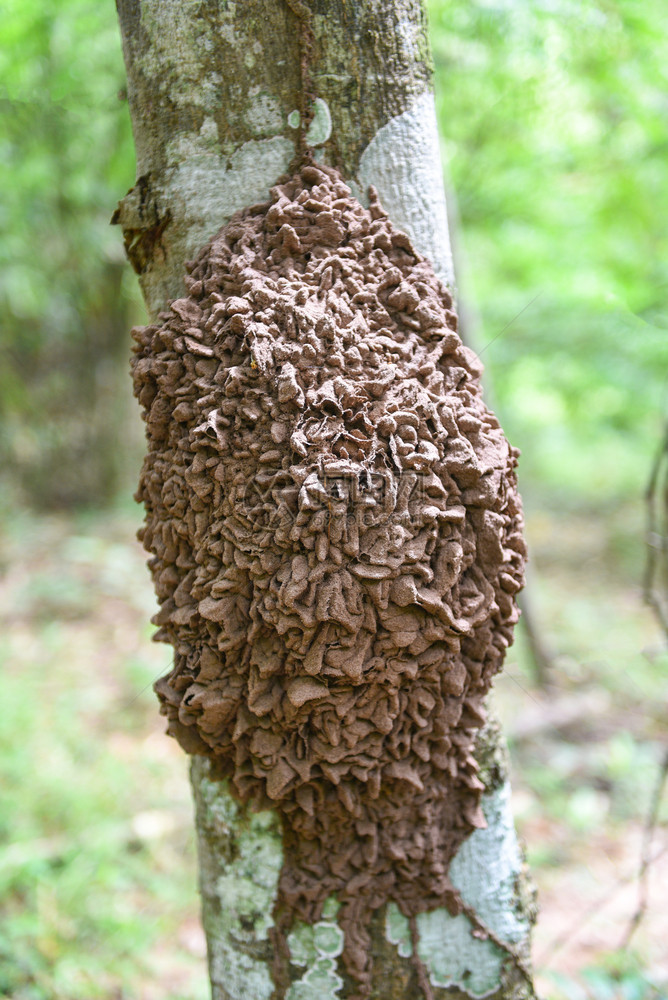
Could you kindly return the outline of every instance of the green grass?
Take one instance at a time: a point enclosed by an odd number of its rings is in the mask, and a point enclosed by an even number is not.
[[[41,522],[32,518],[13,523],[5,539],[0,688],[4,724],[0,730],[0,784],[3,789],[0,817],[0,993],[21,1000],[81,1000],[146,997],[195,1000],[208,994],[197,926],[198,905],[192,823],[184,757],[162,733],[150,685],[168,661],[168,650],[149,645],[148,615],[152,600],[145,569],[128,521],[113,514],[84,525],[61,519]]]
[[[43,518],[18,514],[6,520],[0,543],[2,625],[0,687],[0,784],[3,788],[0,821],[0,994],[19,1000],[203,1000],[208,990],[199,924],[191,807],[184,757],[165,735],[150,684],[169,662],[168,649],[150,643],[153,598],[142,552],[132,539],[140,512],[119,509],[73,517]],[[657,630],[632,580],[641,559],[617,540],[615,526],[582,514],[562,520],[544,511],[528,520],[537,577],[537,606],[546,637],[555,654],[554,682],[547,696],[538,692],[521,630],[494,695],[511,741],[518,822],[544,902],[537,933],[537,954],[559,933],[560,913],[571,897],[562,899],[553,882],[594,901],[636,870],[638,837],[655,781],[661,748],[667,658]],[[611,947],[590,947],[574,958],[567,948],[541,965],[539,983],[547,1000],[657,1000],[668,979],[654,970],[660,900],[654,899],[629,956],[614,951],[634,903],[617,915]],[[527,713],[562,697],[587,699],[594,690],[603,698],[603,709],[562,729],[542,728],[529,738],[515,735]],[[619,857],[619,869],[599,869],[602,856]],[[666,802],[659,819],[668,821]]]

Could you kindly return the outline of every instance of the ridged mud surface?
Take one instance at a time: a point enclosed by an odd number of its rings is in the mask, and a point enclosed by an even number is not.
[[[186,297],[173,302],[158,324],[135,330],[134,387],[144,409],[149,447],[138,492],[148,511],[143,536],[160,604],[159,637],[175,646],[174,670],[155,685],[171,732],[187,752],[209,755],[238,798],[278,810],[283,820],[285,858],[275,916],[280,933],[294,917],[315,921],[327,896],[337,893],[346,943],[343,960],[365,996],[370,975],[366,928],[372,911],[393,899],[407,916],[444,904],[457,913],[459,900],[448,879],[448,865],[460,844],[482,820],[473,738],[484,719],[484,697],[512,639],[525,554],[513,451],[481,398],[479,363],[458,337],[450,296],[404,234],[396,231],[373,195],[369,211],[354,199],[337,172],[310,164],[272,190],[270,201],[237,214],[189,266]],[[279,932],[277,942],[278,981],[283,951]]]

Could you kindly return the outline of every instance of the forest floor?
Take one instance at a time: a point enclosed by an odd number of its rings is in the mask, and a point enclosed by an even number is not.
[[[149,642],[154,601],[142,551],[133,539],[140,512],[126,509],[75,517],[11,516],[0,535],[0,706],[0,782],[4,801],[0,819],[0,994],[19,1000],[202,1000],[208,996],[203,935],[199,923],[194,840],[186,758],[164,732],[150,684],[169,667],[169,649]],[[666,646],[641,597],[639,560],[632,541],[643,533],[633,514],[620,510],[603,516],[531,514],[528,528],[534,557],[532,595],[538,620],[554,657],[550,686],[542,691],[536,682],[521,630],[493,696],[510,742],[516,818],[538,889],[540,909],[534,951],[540,995],[547,1000],[657,1000],[668,996],[668,914],[663,900],[668,879],[668,788],[665,792],[653,841],[647,910],[627,949],[620,947],[638,903],[638,872],[644,828],[665,751]]]

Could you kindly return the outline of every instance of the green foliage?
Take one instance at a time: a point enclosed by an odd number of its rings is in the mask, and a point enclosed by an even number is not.
[[[19,1000],[123,1000],[137,997],[170,1000],[205,998],[206,975],[199,941],[194,955],[186,946],[198,919],[192,817],[183,755],[163,735],[150,684],[168,663],[168,650],[148,645],[148,617],[154,604],[140,551],[130,543],[133,524],[118,517],[95,521],[93,532],[84,524],[14,518],[0,544],[6,577],[2,592],[0,700],[4,708],[0,733],[0,914],[0,995]]]
[[[524,493],[572,507],[639,493],[658,431],[668,359],[668,239],[664,222],[668,209],[668,10],[656,0],[430,0],[439,120],[461,219],[459,277],[465,303],[479,310],[479,322],[467,323],[467,333],[482,353],[509,435],[523,448]],[[121,237],[107,224],[115,202],[133,181],[133,154],[118,30],[113,5],[76,0],[38,4],[7,0],[0,25],[1,184],[5,195],[0,208],[0,306],[4,319],[0,340],[0,456],[38,502],[100,501],[113,489],[119,452],[112,433],[127,405],[118,407],[130,316],[139,303],[134,278],[122,264]]]
[[[459,206],[464,257],[459,266],[463,297],[480,310],[479,327],[468,330],[488,367],[506,427],[523,451],[524,490],[559,503],[597,505],[622,494],[639,493],[658,434],[668,360],[668,235],[665,224],[668,207],[668,80],[668,10],[658,2],[638,3],[634,0],[497,0],[433,0],[430,4],[439,117],[452,184]]]
[[[6,0],[0,22],[0,105],[4,122],[0,142],[0,184],[4,195],[0,208],[0,308],[4,320],[0,337],[0,404],[2,412],[0,452],[38,503],[92,502],[109,496],[116,471],[110,433],[118,419],[118,359],[126,354],[130,294],[136,299],[133,280],[127,281],[120,237],[108,224],[116,200],[133,181],[133,150],[127,110],[121,100],[124,72],[113,5],[80,0],[40,3]]]
[[[524,453],[521,468],[538,577],[540,615],[555,651],[557,692],[608,691],[611,709],[570,729],[515,744],[519,814],[538,880],[568,876],[639,833],[655,783],[663,729],[665,657],[630,581],[639,579],[642,557],[642,495],[665,401],[668,311],[668,6],[650,0],[430,0],[440,129],[460,217],[458,269],[468,336],[481,353],[505,427]],[[197,919],[191,813],[181,757],[161,734],[149,683],[164,669],[164,650],[146,651],[152,596],[137,550],[126,542],[136,523],[110,514],[53,522],[13,515],[0,545],[2,727],[0,731],[0,993],[16,1000],[191,999],[206,995],[202,956],[182,945]],[[80,0],[6,0],[0,25],[0,180],[4,196],[0,204],[0,464],[36,501],[52,505],[106,499],[116,480],[115,463],[126,449],[128,327],[139,302],[134,278],[123,262],[120,234],[108,226],[114,204],[134,181],[134,162],[114,4]],[[549,971],[549,1000],[658,1000],[666,986],[653,981],[640,928],[633,952],[609,952],[577,974]],[[526,648],[520,640],[497,687],[512,731],[526,684],[525,708],[534,707]]]

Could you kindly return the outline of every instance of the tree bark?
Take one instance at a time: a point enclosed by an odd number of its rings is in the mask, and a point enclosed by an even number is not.
[[[117,0],[128,76],[128,92],[137,152],[137,182],[120,204],[114,219],[122,224],[126,246],[152,317],[183,292],[184,263],[240,208],[264,199],[279,176],[288,171],[305,140],[317,158],[340,168],[360,201],[373,183],[395,226],[407,230],[418,250],[430,258],[441,279],[452,288],[453,278],[433,99],[426,18],[421,0],[329,0]],[[511,818],[505,756],[498,727],[488,723],[478,740],[478,756],[486,792],[482,800],[489,828],[475,832],[461,848],[450,870],[469,913],[452,918],[444,909],[418,916],[418,951],[427,969],[434,998],[526,998],[534,996],[528,964],[533,902]],[[273,993],[269,931],[282,858],[281,834],[274,813],[251,813],[228,795],[222,785],[209,779],[209,761],[195,757],[191,769],[199,847],[201,891],[213,1000],[270,1000]],[[355,990],[338,960],[343,945],[332,898],[319,924],[294,926],[290,936],[291,980],[286,1000],[325,1000],[352,997]],[[371,930],[375,969],[371,998],[417,1000],[424,992],[410,958],[413,944],[408,922],[392,903],[375,916]]]

